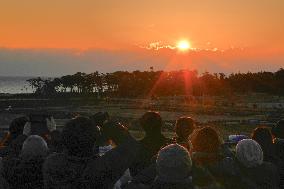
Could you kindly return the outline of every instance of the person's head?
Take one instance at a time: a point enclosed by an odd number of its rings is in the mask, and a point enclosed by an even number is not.
[[[162,122],[162,120],[160,114],[157,112],[151,111],[147,111],[140,119],[140,123],[142,127],[146,134],[146,135],[150,136],[154,136],[160,134],[161,134]]]
[[[270,150],[267,148],[270,148],[273,143],[273,139],[270,129],[267,127],[257,127],[252,133],[252,134],[251,138],[260,144],[264,151],[265,150]]]
[[[263,162],[263,152],[261,146],[255,141],[251,139],[244,139],[239,142],[236,147],[236,157],[237,159],[243,166],[248,168],[255,167],[262,164]]]
[[[89,118],[83,117],[75,117],[77,118],[73,119],[66,123],[65,127],[63,128],[62,135],[62,141],[64,145],[67,150],[68,155],[72,156],[83,157],[92,156],[95,143],[98,137],[98,129],[92,122]]]
[[[101,126],[99,127],[103,126],[104,122],[108,120],[109,118],[109,114],[106,112],[97,112],[97,113],[91,116],[90,117],[91,120],[95,126]]]
[[[207,126],[196,131],[191,141],[192,141],[193,148],[193,152],[197,152],[214,153],[218,153],[221,145],[222,143],[221,139],[217,132],[214,128]]]
[[[24,142],[22,148],[20,156],[23,158],[27,159],[37,157],[43,158],[47,156],[48,152],[48,148],[47,144],[43,138],[37,135],[30,135]]]
[[[192,150],[194,161],[198,164],[209,164],[217,162],[220,159],[219,154],[222,143],[222,141],[216,130],[211,127],[206,126],[200,129],[196,130],[191,140],[192,144]]]
[[[176,122],[175,126],[175,130],[177,137],[184,139],[188,139],[188,138],[192,132],[193,132],[195,128],[195,124],[193,119],[190,117],[180,117]]]
[[[12,138],[14,139],[18,136],[23,134],[23,131],[24,127],[28,120],[27,117],[20,117],[15,119],[11,122],[11,123],[9,127],[9,131]]]
[[[191,181],[192,162],[191,159],[189,152],[183,147],[177,144],[171,144],[161,149],[158,153],[157,160],[156,159],[157,179],[158,183],[166,183],[173,184],[186,183]]]
[[[283,119],[279,121],[278,121],[276,125],[272,128],[272,134],[277,138],[279,138],[284,139],[284,119]]]

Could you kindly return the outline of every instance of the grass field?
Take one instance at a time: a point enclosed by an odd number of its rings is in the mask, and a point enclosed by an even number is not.
[[[99,111],[107,111],[111,117],[115,117],[123,121],[123,123],[130,127],[131,133],[134,137],[138,139],[142,138],[144,134],[139,128],[136,124],[137,120],[147,111],[144,109],[134,109],[124,108],[113,106],[105,106],[80,106],[76,108],[73,108],[62,106],[57,107],[53,106],[49,107],[49,106],[43,108],[48,112],[55,117],[58,128],[62,128],[65,124],[71,117],[69,115],[76,113],[83,115],[91,115]],[[255,119],[255,117],[251,115],[247,116],[223,115],[218,115],[198,114],[194,112],[174,111],[160,111],[161,116],[165,122],[173,124],[175,120],[181,116],[190,116],[203,125],[207,124],[206,122],[212,123],[212,122],[216,124],[212,125],[221,135],[225,139],[231,134],[243,134],[250,135],[251,131],[257,126],[251,125],[226,125],[220,124],[215,123],[216,122],[220,121],[241,120]],[[28,114],[31,111],[36,109],[33,108],[28,109],[24,107],[17,107],[19,108],[14,108],[14,112],[0,112],[0,129],[6,132],[10,123],[14,118]],[[167,128],[164,132],[165,136],[170,137],[174,137],[173,129],[173,125],[165,127]]]

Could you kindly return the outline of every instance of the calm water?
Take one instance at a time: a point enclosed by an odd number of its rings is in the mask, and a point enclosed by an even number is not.
[[[0,76],[0,93],[7,93],[11,94],[24,93],[32,93],[33,91],[33,89],[29,86],[28,82],[25,81],[33,77],[12,77]]]

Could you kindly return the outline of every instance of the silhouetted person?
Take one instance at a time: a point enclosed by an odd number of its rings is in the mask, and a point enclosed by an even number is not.
[[[220,137],[216,131],[211,127],[204,127],[198,130],[197,130],[193,137],[191,142],[193,146],[192,150],[193,154],[194,152],[193,159],[197,165],[208,165],[213,164],[219,161],[223,158],[220,154],[220,148],[222,144],[221,138]],[[203,155],[198,155],[201,153]]]
[[[39,136],[35,135],[31,135],[24,141],[22,149],[19,158],[14,158],[7,161],[3,164],[3,174],[11,189],[43,189],[44,186],[43,183],[42,166],[45,159],[48,154],[48,149],[47,144],[43,138]]]
[[[274,144],[273,143],[273,137],[269,128],[265,127],[258,127],[253,131],[252,135],[252,139],[256,141],[261,147],[263,152],[263,160],[266,161],[273,163],[277,166],[278,164],[279,159],[276,154],[276,149]]]
[[[240,173],[236,170],[238,170],[238,166],[232,158],[227,156],[223,151],[222,146],[223,146],[223,142],[221,138],[215,129],[207,126],[200,129],[196,130],[191,139],[192,145],[192,159],[194,163],[193,174],[193,180],[195,185],[200,186],[215,187],[219,185],[226,188],[245,188],[241,182],[240,177]]]
[[[125,171],[131,164],[138,151],[137,149],[138,143],[131,137],[126,129],[122,125],[110,122],[103,125],[102,132],[105,137],[114,141],[117,147],[111,150],[101,157],[96,156],[93,151],[96,141],[100,136],[97,127],[93,125],[92,121],[90,119],[83,117],[78,117],[73,119],[66,124],[62,132],[63,143],[66,149],[63,153],[59,153],[51,154],[44,163],[43,169],[45,189],[61,189],[66,188],[70,189],[85,188],[112,188],[115,182],[122,176]]]
[[[280,157],[281,161],[282,159],[281,166],[279,166],[280,172],[280,183],[282,188],[284,188],[284,120],[280,120],[272,129],[272,134],[273,134],[275,138],[274,139],[274,144],[276,149],[276,153],[279,159]]]
[[[96,114],[90,116],[89,118],[92,122],[93,125],[99,128],[101,128],[104,124],[106,122],[110,119],[109,114],[106,112],[99,112],[95,113]],[[97,146],[96,144],[96,148],[95,150],[97,154],[101,154],[100,150],[99,148],[106,145],[110,143],[110,141],[108,141],[103,137],[99,137],[96,142]]]
[[[140,172],[128,184],[124,189],[165,189],[174,188],[180,189],[178,188],[185,189],[189,189],[193,188],[192,175],[193,172],[192,167],[192,161],[188,150],[180,145],[178,144],[170,144],[159,151],[155,161],[151,165]]]
[[[177,144],[171,144],[161,149],[158,154],[156,162],[157,176],[153,184],[152,189],[193,189],[192,178],[192,163],[190,155],[187,149]]]
[[[277,148],[277,152],[280,154],[278,155],[284,158],[284,147],[283,149],[284,145],[284,119],[279,121],[278,121],[276,125],[272,128],[272,133],[274,137],[274,144],[275,144]]]
[[[98,112],[93,115],[89,117],[95,126],[99,126],[102,127],[105,121],[107,121],[109,118],[109,114],[106,112]]]
[[[165,137],[162,133],[162,119],[159,113],[157,112],[150,111],[148,112],[147,112],[141,117],[139,121],[141,126],[145,132],[145,137],[141,140],[139,141],[140,145],[139,150],[139,154],[136,159],[134,164],[130,167],[130,171],[132,178],[136,175],[142,170],[151,164],[151,161],[153,157],[157,154],[160,149],[170,143],[170,140]]]
[[[190,117],[180,117],[176,122],[175,127],[175,131],[176,135],[175,142],[184,147],[185,147],[189,152],[192,147],[192,145],[189,139],[189,137],[193,132],[195,128],[195,124],[194,120]]]
[[[23,130],[25,125],[28,120],[26,117],[21,117],[14,119],[11,123],[9,127],[10,139],[11,140],[7,141],[8,145],[19,136],[23,134]]]
[[[278,189],[279,187],[279,173],[276,166],[272,163],[263,161],[263,152],[261,146],[255,141],[251,139],[244,139],[237,144],[236,149],[236,157],[239,163],[243,177],[245,177],[255,183],[257,189]]]
[[[23,136],[23,131],[24,127],[28,120],[26,117],[21,117],[14,119],[11,123],[9,127],[9,132],[2,141],[1,144],[0,156],[4,157],[7,156],[18,156],[22,148],[22,145],[26,138],[26,136]]]

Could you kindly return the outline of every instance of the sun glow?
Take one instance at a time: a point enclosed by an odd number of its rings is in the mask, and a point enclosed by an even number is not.
[[[191,47],[189,42],[185,40],[180,41],[178,42],[176,47],[181,51],[186,51],[190,49],[190,47]]]

